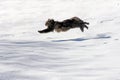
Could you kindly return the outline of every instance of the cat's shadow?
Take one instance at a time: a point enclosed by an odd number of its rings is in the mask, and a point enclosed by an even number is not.
[[[98,34],[94,37],[90,38],[77,38],[71,39],[59,40],[53,40],[53,42],[60,42],[73,41],[84,41],[94,39],[107,39],[112,37],[106,34]]]

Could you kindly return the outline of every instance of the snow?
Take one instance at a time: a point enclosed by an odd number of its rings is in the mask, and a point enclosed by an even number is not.
[[[120,80],[120,63],[119,65],[120,57],[120,32],[119,34],[120,26],[120,0],[0,0],[0,80]],[[83,33],[78,29],[73,29],[67,32],[57,33],[58,32],[53,32],[45,34],[40,34],[36,31],[46,28],[44,24],[48,18],[52,18],[59,21],[73,17],[73,16],[77,16],[86,21],[90,23],[89,30],[87,30]]]

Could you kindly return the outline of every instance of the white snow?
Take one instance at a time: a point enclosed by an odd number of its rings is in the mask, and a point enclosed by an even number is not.
[[[120,80],[120,0],[0,0],[0,80]],[[67,32],[58,33],[54,32],[49,33],[45,34],[40,34],[36,31],[46,28],[45,23],[48,18],[52,18],[59,21],[70,18],[76,16],[77,16],[86,21],[90,23],[89,30],[87,30],[83,33],[78,29],[73,29]]]

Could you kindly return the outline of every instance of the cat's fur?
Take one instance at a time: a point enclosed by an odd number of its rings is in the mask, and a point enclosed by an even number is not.
[[[59,32],[64,32],[69,30],[70,29],[76,28],[80,28],[81,31],[84,32],[84,28],[88,29],[88,26],[86,26],[90,24],[88,22],[84,22],[84,21],[77,17],[72,17],[72,18],[65,20],[61,22],[57,21],[54,21],[54,19],[48,19],[45,24],[47,27],[46,29],[38,31],[40,33],[46,33],[54,31]]]

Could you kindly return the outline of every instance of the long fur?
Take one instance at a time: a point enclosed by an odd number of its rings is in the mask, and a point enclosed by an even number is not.
[[[55,31],[58,32],[64,32],[70,30],[68,29],[76,28],[80,28],[81,31],[84,32],[84,28],[88,29],[88,26],[86,26],[90,24],[88,22],[84,22],[84,21],[77,17],[73,17],[73,18],[65,20],[61,22],[57,21],[55,21],[52,19],[48,19],[45,24],[47,27],[46,29],[38,31],[40,33],[46,33]]]

